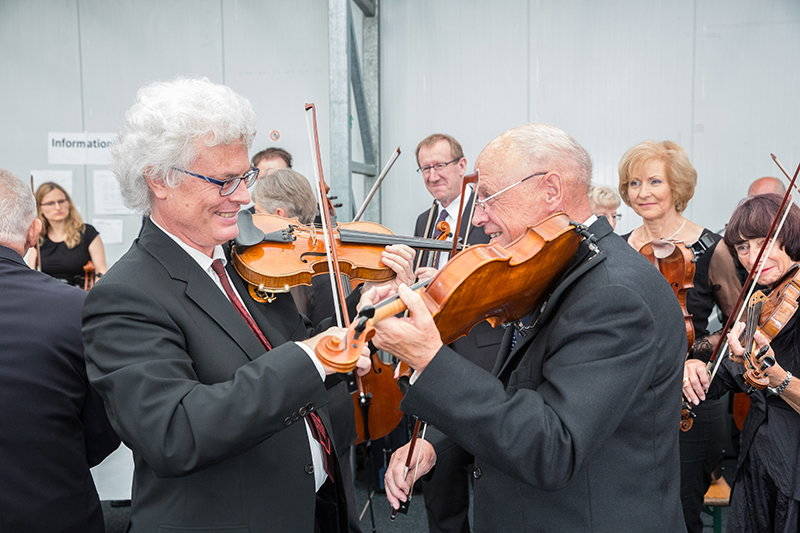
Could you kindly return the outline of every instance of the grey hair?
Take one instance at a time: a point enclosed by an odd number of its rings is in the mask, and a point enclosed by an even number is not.
[[[618,208],[621,204],[621,199],[617,192],[611,187],[603,185],[594,185],[590,188],[589,195],[589,199],[592,205],[607,208],[613,207],[614,208]]]
[[[592,170],[591,158],[586,150],[564,131],[552,125],[541,123],[530,123],[506,131],[489,145],[507,146],[519,156],[526,157],[533,162],[543,160],[549,162],[554,160],[571,168],[578,183],[588,188],[591,184]]]
[[[122,195],[126,206],[140,213],[148,213],[152,204],[146,179],[162,178],[169,187],[177,187],[185,176],[172,170],[173,167],[188,168],[196,156],[196,140],[211,146],[241,142],[249,149],[255,135],[255,114],[250,102],[226,86],[212,83],[207,78],[197,79],[178,79],[173,81],[152,83],[139,89],[135,104],[126,112],[125,123],[111,149],[113,170],[120,185]]]
[[[254,203],[268,212],[273,213],[279,208],[285,209],[290,217],[297,217],[302,224],[308,224],[312,222],[317,212],[317,204],[315,195],[307,178],[295,171],[288,169],[274,169],[259,177],[253,189],[252,194]]]
[[[25,243],[28,230],[37,215],[36,204],[33,193],[30,188],[8,170],[0,169],[0,244],[20,245]]]

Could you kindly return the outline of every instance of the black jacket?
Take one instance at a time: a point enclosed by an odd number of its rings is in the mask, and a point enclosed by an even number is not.
[[[85,292],[28,267],[15,251],[0,245],[0,407],[0,532],[58,532],[91,533],[104,531],[98,496],[89,469],[99,463],[120,444],[108,422],[101,399],[89,386],[84,363],[80,318]]]

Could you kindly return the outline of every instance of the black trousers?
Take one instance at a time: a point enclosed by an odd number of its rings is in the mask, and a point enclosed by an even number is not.
[[[469,504],[469,482],[472,471],[473,456],[457,446],[452,446],[442,457],[438,458],[435,468],[430,478],[423,482],[423,491],[430,533],[470,533],[468,516]]]
[[[721,399],[705,401],[694,408],[696,415],[692,429],[687,432],[680,432],[681,492],[681,499],[685,521],[688,533],[703,533],[702,514],[704,496],[711,482],[711,475],[719,465],[722,458],[726,439],[726,424],[728,399],[727,395]]]

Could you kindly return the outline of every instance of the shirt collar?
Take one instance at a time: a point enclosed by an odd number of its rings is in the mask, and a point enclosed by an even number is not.
[[[587,220],[583,222],[583,225],[587,227],[591,226],[592,224],[598,220],[598,217],[594,214],[592,214]]]
[[[227,264],[227,260],[221,245],[217,245],[214,247],[212,257],[207,256],[200,251],[190,246],[158,224],[151,215],[150,219],[153,223],[157,227],[173,240],[205,271],[210,271],[212,262],[217,259],[221,259],[223,266]]]

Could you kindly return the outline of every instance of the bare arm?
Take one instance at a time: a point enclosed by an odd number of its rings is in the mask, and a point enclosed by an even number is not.
[[[89,246],[89,252],[92,263],[94,264],[95,270],[98,274],[103,274],[107,271],[106,256],[103,242],[100,235],[97,235],[92,241]]]

